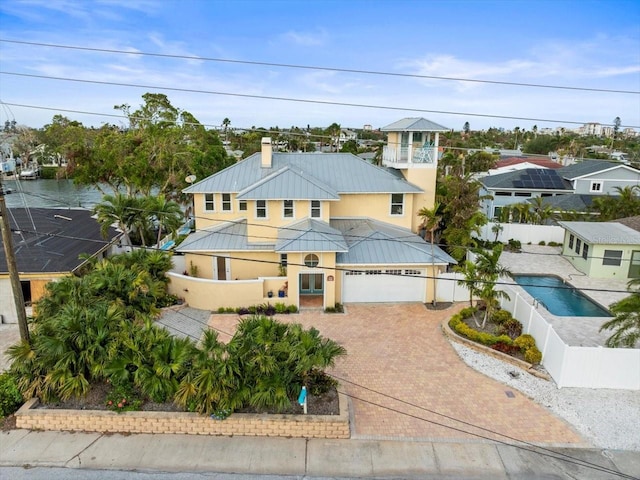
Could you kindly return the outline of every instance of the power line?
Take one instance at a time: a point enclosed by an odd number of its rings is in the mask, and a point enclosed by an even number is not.
[[[613,474],[625,478],[635,478],[633,477],[579,458],[522,440],[512,436],[456,418],[385,393],[345,379],[333,374],[324,373],[341,382],[345,382],[362,389],[401,403],[467,426],[522,444],[527,446],[514,444],[485,435],[472,432],[459,427],[449,425],[422,417],[391,407],[365,399],[343,391],[338,391],[350,398],[422,421],[480,438],[493,441],[509,446],[570,463],[580,466]],[[178,309],[177,313],[213,330],[233,338],[234,335],[221,329],[214,327],[187,314]],[[199,341],[199,338],[178,329],[175,330]],[[170,329],[175,327],[160,323]]]
[[[85,51],[128,55],[190,60],[236,64],[276,67],[285,68],[360,74],[382,76],[464,82],[513,86],[535,88],[558,89],[565,90],[638,95],[640,91],[595,88],[532,83],[525,83],[453,77],[429,75],[401,73],[384,71],[367,70],[294,64],[288,64],[257,61],[183,55],[120,50],[116,49],[108,49],[36,42],[0,39],[0,42],[25,45]]]
[[[286,97],[225,92],[185,88],[116,82],[81,79],[45,75],[29,74],[16,72],[0,71],[0,74],[19,77],[63,81],[89,84],[118,86],[125,87],[193,93],[256,99],[283,101],[299,103],[363,108],[398,111],[474,117],[517,120],[537,122],[573,124],[584,124],[588,122],[564,120],[509,116],[505,115],[485,114],[435,110],[401,107],[343,102]],[[632,128],[640,128],[640,126],[628,125],[622,125],[619,127]]]

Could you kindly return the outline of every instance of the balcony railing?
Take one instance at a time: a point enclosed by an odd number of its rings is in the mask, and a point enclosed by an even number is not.
[[[434,164],[437,153],[435,146],[430,145],[414,148],[411,146],[403,146],[399,147],[391,146],[384,146],[383,151],[383,161],[387,163],[396,164],[400,163],[405,164],[411,163],[414,164]]]

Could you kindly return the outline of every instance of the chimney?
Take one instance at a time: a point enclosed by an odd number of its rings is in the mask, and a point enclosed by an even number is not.
[[[272,145],[270,137],[263,137],[261,141],[261,168],[272,168]]]

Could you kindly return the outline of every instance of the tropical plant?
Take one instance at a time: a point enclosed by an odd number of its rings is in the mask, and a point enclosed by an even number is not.
[[[441,205],[436,201],[432,208],[422,207],[418,212],[418,216],[422,218],[423,222],[423,226],[426,231],[429,232],[430,239],[431,259],[432,268],[431,269],[433,288],[433,300],[432,300],[434,307],[436,304],[436,289],[435,258],[434,252],[435,232],[439,227],[442,216],[439,214],[440,206]]]
[[[145,212],[151,219],[152,223],[156,226],[158,231],[157,236],[156,248],[160,248],[160,242],[162,238],[162,233],[165,232],[174,234],[181,225],[184,217],[182,210],[179,204],[173,201],[168,201],[164,196],[152,196],[145,198],[144,203]]]
[[[606,322],[601,326],[600,331],[609,330],[615,331],[606,341],[606,346],[614,348],[621,347],[635,348],[640,342],[640,289],[635,288],[640,286],[640,279],[633,279],[628,284],[628,288],[631,293],[631,295],[611,305],[610,310],[616,317]]]
[[[144,245],[144,217],[141,199],[120,193],[113,195],[104,195],[101,202],[94,207],[93,212],[97,215],[97,219],[101,226],[101,234],[106,239],[110,226],[115,225],[123,232],[127,245],[131,245],[131,233],[135,230],[143,229],[139,237]]]
[[[601,196],[593,200],[593,210],[598,213],[600,221],[608,221],[626,217],[640,215],[640,185],[632,185],[634,186],[615,187],[616,195],[611,195]]]
[[[473,307],[473,297],[478,295],[479,291],[478,292],[479,279],[476,265],[477,264],[469,260],[465,260],[465,261],[455,266],[454,271],[464,274],[464,279],[459,280],[457,281],[458,285],[466,287],[469,292],[469,299],[470,307]]]
[[[512,277],[511,271],[499,264],[499,259],[503,249],[503,244],[496,244],[491,251],[485,250],[480,250],[476,251],[476,266],[477,280],[480,285],[477,292],[478,295],[485,305],[485,312],[481,323],[475,322],[478,327],[484,328],[488,319],[492,317],[493,313],[498,308],[498,300],[502,298],[509,299],[508,294],[502,290],[496,290],[495,285],[500,277]]]

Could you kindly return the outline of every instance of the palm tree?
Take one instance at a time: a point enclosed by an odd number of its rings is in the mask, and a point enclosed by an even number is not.
[[[495,289],[495,283],[502,277],[513,277],[512,273],[506,268],[499,264],[499,259],[503,250],[503,245],[498,243],[491,251],[483,250],[477,252],[476,266],[478,278],[481,285],[478,292],[479,297],[485,302],[485,312],[482,323],[477,326],[484,328],[487,321],[492,315],[497,306],[497,302],[500,298],[509,299],[510,297],[504,291]]]
[[[154,218],[157,222],[158,231],[156,248],[160,248],[160,243],[163,231],[168,232],[175,233],[182,223],[183,213],[179,204],[173,201],[168,201],[165,197],[161,196],[150,196],[145,199],[145,209],[148,215]]]
[[[478,285],[479,281],[477,269],[475,263],[469,260],[465,260],[464,262],[454,267],[454,271],[464,274],[464,279],[457,281],[458,285],[466,287],[469,292],[469,302],[471,307],[473,307],[473,297],[479,293]]]
[[[423,226],[430,235],[432,272],[433,292],[433,297],[432,302],[435,308],[436,304],[436,285],[435,262],[434,252],[435,232],[439,227],[442,217],[438,212],[440,204],[436,201],[431,209],[424,207],[419,210],[418,214],[423,220]]]
[[[140,225],[139,217],[140,215],[140,202],[134,197],[128,196],[118,192],[116,195],[104,195],[101,203],[96,205],[93,210],[93,214],[97,214],[98,221],[101,225],[101,235],[106,238],[109,228],[114,224],[123,232],[127,245],[132,245],[130,234],[136,226]]]
[[[635,348],[640,342],[640,288],[636,289],[636,287],[640,287],[640,279],[629,280],[628,287],[631,295],[611,305],[610,310],[615,316],[613,319],[606,322],[601,326],[600,331],[607,330],[615,330],[612,336],[606,340],[606,346],[611,348],[620,347]]]
[[[231,122],[229,118],[225,117],[222,122],[224,132],[225,136],[225,142],[229,141],[228,140],[228,128]]]

